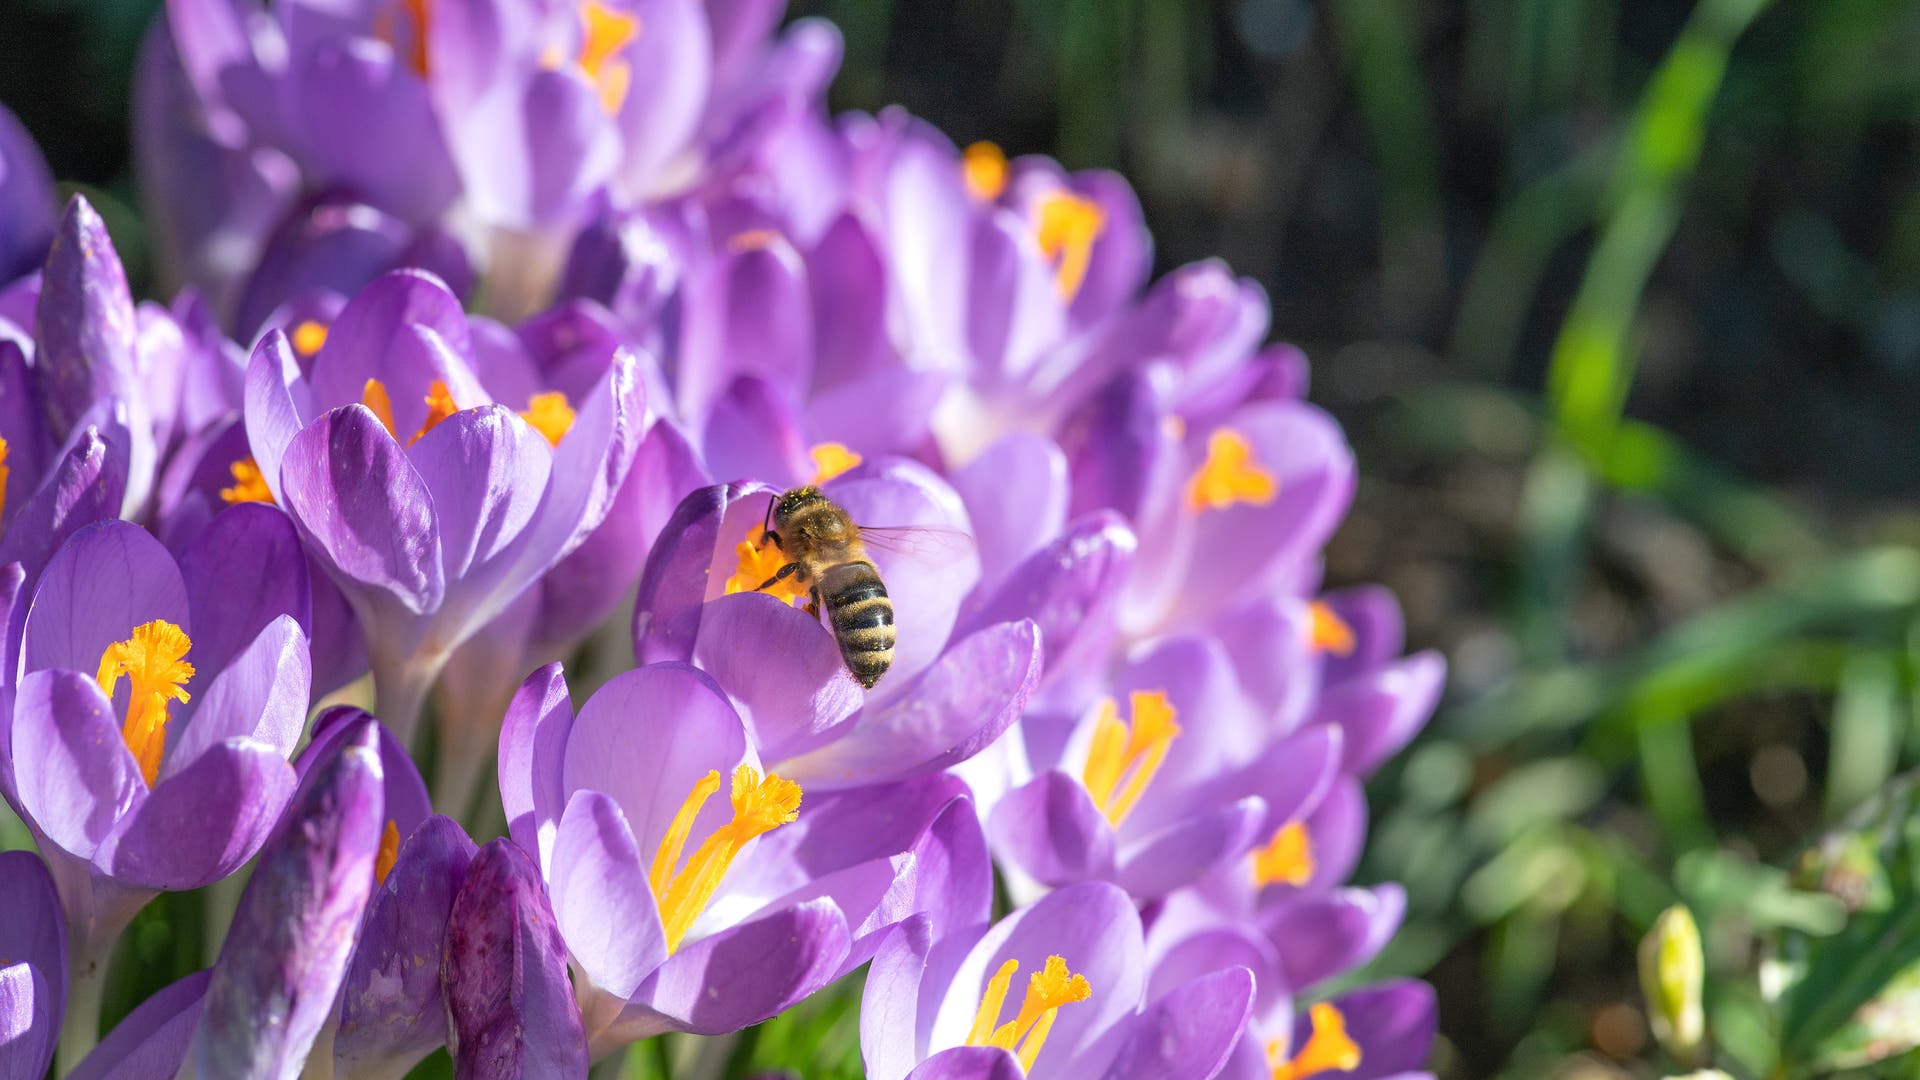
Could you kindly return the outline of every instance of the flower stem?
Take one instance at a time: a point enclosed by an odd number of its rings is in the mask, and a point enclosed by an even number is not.
[[[57,1050],[57,1074],[68,1075],[94,1047],[99,1039],[100,1013],[111,954],[120,934],[120,927],[115,927],[94,935],[93,941],[83,941],[78,934],[70,934],[69,953],[68,991],[63,1025]]]
[[[402,745],[411,748],[429,694],[446,660],[446,653],[422,655],[417,653],[398,657],[378,649],[369,641],[375,696],[375,715],[391,730]]]

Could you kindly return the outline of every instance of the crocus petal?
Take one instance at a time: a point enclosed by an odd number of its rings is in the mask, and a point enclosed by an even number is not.
[[[642,664],[664,661],[691,660],[707,598],[720,596],[723,582],[712,579],[718,553],[745,538],[748,518],[763,520],[770,491],[761,485],[727,484],[700,488],[686,495],[674,510],[648,558],[639,583],[632,628],[636,656]]]
[[[185,584],[171,555],[150,533],[130,523],[107,520],[77,532],[45,567],[27,618],[24,641],[26,671],[55,667],[87,672],[96,671],[106,647],[129,637],[135,626],[160,618],[191,629]]]
[[[1137,543],[1132,531],[1117,515],[1100,510],[1077,520],[1056,538],[1012,567],[989,598],[962,620],[959,631],[964,634],[993,623],[1022,618],[1035,620],[1049,658],[1043,678],[1067,700],[1084,700],[1089,679],[1103,675],[1114,630],[1112,615],[1132,566]]]
[[[115,395],[136,404],[143,399],[135,370],[136,316],[123,268],[102,219],[84,197],[75,195],[67,205],[45,263],[36,321],[36,367],[41,373],[44,402],[55,438],[63,438],[98,399]]]
[[[799,484],[809,476],[808,460],[801,432],[802,421],[790,400],[791,393],[760,377],[741,376],[715,395],[705,410],[701,439],[707,471],[713,476],[737,480],[760,480],[782,488]]]
[[[1348,1033],[1361,1048],[1363,1057],[1358,1069],[1347,1075],[1359,1080],[1374,1080],[1416,1073],[1425,1066],[1437,1029],[1436,999],[1430,985],[1412,980],[1394,980],[1336,997],[1332,1002],[1345,1015]],[[1301,1045],[1310,1034],[1309,1019],[1304,1013],[1296,1019],[1293,1045]]]
[[[130,469],[130,454],[125,423],[110,419],[108,424],[77,429],[56,459],[51,473],[34,492],[25,507],[12,516],[4,537],[0,539],[0,563],[20,563],[31,582],[70,536],[87,525],[116,517],[122,506]]]
[[[438,608],[445,586],[440,559],[440,535],[430,492],[400,446],[366,407],[355,404],[331,411],[301,431],[290,444],[281,468],[284,499],[309,546],[343,585],[371,591],[415,615]]]
[[[28,851],[0,852],[0,909],[8,913],[0,925],[0,1076],[40,1077],[45,1074],[52,1058],[64,1010],[66,988],[65,921],[50,873],[38,857]]]
[[[248,446],[275,501],[284,506],[282,463],[285,453],[300,430],[311,407],[308,390],[294,352],[285,333],[278,329],[269,330],[255,347],[247,367],[244,394],[244,418]]]
[[[1391,591],[1379,586],[1362,586],[1328,592],[1321,599],[1353,631],[1354,649],[1347,655],[1330,655],[1326,656],[1324,679],[1328,686],[1337,685],[1353,677],[1370,671],[1401,655],[1404,647],[1405,631],[1404,621],[1398,601]]]
[[[886,932],[869,966],[858,1015],[863,1059],[868,1076],[878,1080],[901,1080],[922,1056],[920,1025],[917,1015],[921,983],[933,943],[930,915],[913,916]]]
[[[134,1008],[71,1073],[67,1080],[148,1080],[176,1075],[184,1062],[205,1004],[205,994],[212,977],[211,970],[193,973],[165,987]]]
[[[1119,864],[1117,882],[1136,898],[1154,899],[1197,879],[1216,866],[1245,854],[1259,839],[1268,814],[1264,802],[1255,796],[1214,807],[1167,827],[1127,847]]]
[[[1358,678],[1329,689],[1322,697],[1317,715],[1341,724],[1346,736],[1343,770],[1365,777],[1408,742],[1431,715],[1445,680],[1445,662],[1438,653],[1429,651],[1413,655],[1362,678]]]
[[[534,671],[512,698],[503,719],[498,750],[498,782],[511,837],[525,850],[535,854],[541,866],[550,869],[553,834],[567,802],[562,780],[563,761],[574,716],[561,666],[555,662]]]
[[[121,816],[145,797],[145,784],[138,765],[124,743],[111,704],[91,677],[66,670],[55,669],[31,672],[21,682],[12,709],[11,747],[15,785],[22,815],[55,845],[80,859],[88,859],[108,836]]]
[[[1312,876],[1302,888],[1310,892],[1319,891],[1346,881],[1357,865],[1364,844],[1367,820],[1367,806],[1364,793],[1356,778],[1343,774],[1338,776],[1305,823],[1312,843],[1315,866]]]
[[[886,331],[887,268],[876,239],[857,214],[848,211],[836,219],[821,236],[808,256],[809,282],[812,290],[816,351],[815,390],[829,392],[846,385],[858,384],[864,376],[895,370],[889,362],[894,354]],[[828,426],[822,430],[837,435],[841,428]]]
[[[936,1053],[914,1068],[908,1075],[908,1080],[1025,1080],[1026,1074],[1011,1051],[995,1047],[969,1047],[953,1048]]]
[[[1211,1077],[1222,1067],[1244,1028],[1252,1003],[1255,977],[1244,967],[1235,967],[1190,981],[1153,1003],[1141,1015],[1125,1024],[1126,1036],[1104,1075],[1110,1080],[1177,1080],[1188,1077]]]
[[[490,405],[461,411],[437,425],[408,450],[408,457],[431,496],[434,518],[440,534],[441,568],[447,579],[446,618],[458,621],[441,632],[457,641],[519,594],[519,583],[510,576],[524,550],[528,532],[547,490],[554,455],[543,437],[502,405]]]
[[[1399,926],[1406,907],[1406,894],[1398,885],[1388,884],[1368,889],[1342,889],[1316,896],[1289,897],[1261,914],[1261,926],[1276,951],[1288,989],[1300,992],[1370,961],[1390,939]]]
[[[561,443],[553,449],[552,481],[509,588],[516,592],[575,549],[607,518],[629,472],[645,429],[647,397],[638,357],[622,348],[609,356],[606,373],[577,403],[574,423]]]
[[[0,281],[12,281],[39,266],[53,238],[55,194],[51,173],[33,140],[12,113],[0,108]]]
[[[632,9],[644,30],[622,55],[633,76],[619,115],[624,145],[620,174],[634,179],[641,190],[681,149],[700,123],[710,85],[712,48],[705,5],[691,0],[642,0]]]
[[[680,1030],[703,1034],[723,1034],[768,1019],[819,988],[837,974],[849,947],[849,932],[841,912],[830,900],[820,899],[774,912],[762,918],[686,944],[654,972],[636,996],[636,1004],[621,1017],[620,1025],[641,1035],[667,1030]]]
[[[861,706],[863,696],[857,684],[844,673],[844,663],[832,635],[814,617],[771,596],[746,593],[720,597],[704,611],[694,661],[726,691],[748,729],[761,758],[777,763],[828,743]]]
[[[460,358],[472,355],[471,335],[464,310],[443,281],[428,272],[405,268],[384,275],[356,293],[329,326],[325,344],[313,360],[311,381],[314,408],[325,410],[360,401],[368,378],[381,379],[389,393],[396,429],[404,435],[418,430],[426,414],[425,398],[434,379],[445,381],[456,403],[468,407],[488,401],[484,391]],[[417,348],[423,330],[437,345],[429,352],[421,353]],[[421,361],[413,364],[398,362],[403,358]]]
[[[1059,535],[1066,522],[1068,495],[1068,462],[1058,446],[1046,437],[1021,431],[1002,438],[953,475],[954,486],[966,505],[981,560],[982,580],[989,588],[1051,538]]]
[[[624,999],[631,997],[646,976],[666,958],[668,952],[657,906],[638,847],[617,802],[601,792],[579,791],[570,800],[554,841],[550,888],[558,924],[570,950],[594,988]]]
[[[283,615],[265,627],[238,657],[217,672],[210,684],[195,690],[194,708],[178,731],[170,725],[160,778],[162,782],[190,767],[204,751],[230,738],[247,738],[285,759],[296,747],[305,724],[311,686],[311,673],[306,636],[291,616]]]
[[[272,831],[295,788],[295,775],[282,749],[243,737],[211,745],[160,781],[145,800],[120,820],[115,830],[95,855],[95,862],[120,880],[153,889],[182,890],[201,887],[235,872],[258,851]]]
[[[784,237],[737,237],[713,264],[701,271],[689,290],[683,330],[680,400],[685,416],[701,419],[737,377],[756,376],[794,395],[807,385],[811,372],[812,310],[803,262]]]
[[[298,69],[291,74],[291,119],[301,130],[300,144],[309,168],[410,219],[424,221],[441,212],[458,193],[458,182],[424,83],[409,72],[392,47],[371,38],[358,38],[326,43],[294,59]]]
[[[401,838],[408,838],[432,813],[425,784],[408,750],[387,726],[376,722],[379,732],[378,742],[383,776],[383,802],[386,819],[394,824]],[[314,723],[311,739],[294,766],[302,789],[316,780],[316,768],[330,760],[341,743],[357,734],[360,724],[370,717],[364,710],[349,706],[335,706],[321,713]]]
[[[441,970],[449,1023],[449,1043],[458,1076],[484,1078],[584,1076],[588,1065],[587,1044],[566,968],[566,950],[532,858],[506,838],[498,838],[483,847],[470,866],[449,917]]]
[[[317,1035],[334,1014],[337,991],[346,972],[355,935],[370,893],[383,816],[380,796],[382,779],[375,724],[364,721],[307,788],[254,871],[214,968],[189,1058],[200,1076],[298,1077]]]
[[[1103,880],[1113,876],[1115,854],[1112,828],[1078,780],[1051,769],[1024,785],[1009,792],[994,808],[987,823],[995,850],[1006,860],[1042,884],[1056,886],[1091,880]]]
[[[442,997],[439,958],[454,900],[478,849],[453,820],[437,815],[426,819],[402,844],[386,880],[376,886],[344,984],[339,1026],[334,1042],[335,1068],[342,1075],[393,1074],[404,1071],[447,1040],[446,1011]]]
[[[1039,632],[1031,621],[990,626],[955,645],[905,691],[882,708],[862,711],[845,736],[825,747],[784,763],[781,772],[806,786],[841,787],[942,771],[971,757],[990,744],[1016,720],[1037,683],[1042,665]]]
[[[592,696],[575,720],[565,748],[563,783],[565,791],[596,790],[612,796],[619,804],[640,847],[643,864],[650,866],[658,845],[690,792],[708,772],[718,770],[724,779],[749,753],[744,730],[721,690],[704,673],[685,665],[659,664],[618,675]],[[694,826],[697,836],[727,819],[717,800],[710,802]]]
[[[261,503],[242,503],[221,511],[181,554],[180,571],[188,590],[192,623],[192,659],[198,671],[220,671],[279,616],[289,616],[305,637],[313,628],[307,568],[308,562],[291,519],[283,512]]]

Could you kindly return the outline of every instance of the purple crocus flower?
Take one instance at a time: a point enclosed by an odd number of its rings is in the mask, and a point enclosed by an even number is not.
[[[942,777],[854,790],[804,793],[794,781],[763,769],[746,725],[711,678],[683,663],[660,663],[615,677],[574,713],[557,664],[530,677],[508,712],[499,745],[501,793],[515,842],[536,856],[580,982],[587,1035],[596,1057],[632,1040],[668,1030],[723,1033],[766,1019],[866,960],[885,929],[918,913],[939,933],[986,919],[991,875],[976,817],[960,783]]]
[[[708,5],[689,0],[588,0],[541,6],[495,2],[449,7],[410,0],[359,0],[345,5],[283,0],[255,13],[227,0],[170,0],[168,25],[188,89],[177,109],[148,118],[143,155],[166,183],[154,192],[165,207],[197,197],[194,176],[257,173],[248,193],[281,192],[281,161],[297,170],[298,190],[343,193],[416,229],[456,224],[481,273],[492,310],[517,318],[547,300],[573,229],[608,202],[627,206],[683,188],[752,141],[800,87],[817,93],[824,78],[774,75],[794,68],[769,41],[780,17],[778,3]],[[235,239],[255,253],[267,246],[264,223],[250,202]],[[203,251],[187,250],[189,266],[213,268]],[[212,231],[200,228],[185,239],[207,242]]]
[[[0,106],[0,285],[24,276],[40,265],[53,236],[56,201],[53,178],[35,142],[11,112]]]
[[[350,300],[303,365],[301,343],[275,330],[257,346],[248,374],[246,424],[259,475],[358,614],[373,667],[381,717],[409,739],[426,693],[452,651],[521,595],[544,571],[578,545],[607,516],[631,464],[644,417],[643,394],[631,353],[603,353],[582,399],[495,403],[474,373],[472,339],[466,315],[441,283],[422,272],[402,271],[381,278]]]
[[[309,693],[304,556],[285,517],[264,508],[237,507],[218,518],[178,562],[143,529],[118,521],[100,522],[76,533],[49,562],[27,604],[20,635],[5,681],[11,705],[0,749],[0,781],[53,867],[72,938],[70,1026],[94,1024],[107,955],[125,922],[157,891],[195,889],[234,872],[259,849],[294,789],[295,775],[287,759],[304,726]]]
[[[1107,883],[1089,882],[1059,890],[993,925],[937,938],[918,919],[893,930],[874,958],[862,1002],[862,1046],[868,1075],[883,1080],[950,1078],[954,1080],[1019,1080],[1023,1077],[1213,1077],[1242,1033],[1254,988],[1245,968],[1208,972],[1150,999],[1139,915],[1125,894]]]
[[[898,638],[892,666],[874,690],[863,692],[847,670],[829,629],[795,603],[803,598],[796,590],[755,591],[785,560],[758,536],[773,492],[757,485],[736,484],[702,489],[684,500],[658,541],[642,578],[634,619],[636,653],[643,662],[690,661],[711,676],[740,710],[759,756],[786,775],[814,788],[852,786],[944,771],[990,745],[1018,716],[1039,677],[1041,640],[1035,623],[1017,615],[979,626],[961,625],[960,606],[978,578],[978,560],[964,542],[912,554],[871,550],[892,601]],[[829,482],[822,490],[862,524],[938,529],[934,543],[967,532],[965,513],[952,489],[922,466],[893,460],[867,463]]]
[[[0,921],[0,1076],[43,1077],[52,1061],[65,1007],[67,973],[66,960],[66,923],[52,879],[45,865],[32,852],[0,852],[0,909],[7,913]]]

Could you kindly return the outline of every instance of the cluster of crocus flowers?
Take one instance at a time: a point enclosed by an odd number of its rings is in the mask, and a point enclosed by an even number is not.
[[[170,0],[142,65],[140,154],[169,268],[193,285],[169,306],[135,303],[101,218],[77,196],[61,213],[33,145],[0,113],[0,788],[39,850],[0,858],[0,1073],[394,1077],[444,1047],[460,1076],[575,1076],[641,1038],[732,1033],[866,968],[860,1045],[876,1078],[1100,1076],[1375,1077],[1418,1073],[1434,1033],[1433,995],[1422,983],[1356,977],[1394,935],[1407,900],[1397,886],[1351,884],[1367,829],[1363,782],[1426,722],[1445,674],[1435,655],[1404,656],[1399,610],[1381,589],[1324,589],[1319,558],[1352,497],[1355,463],[1336,423],[1306,401],[1303,357],[1270,345],[1262,292],[1211,261],[1150,279],[1151,239],[1126,182],[977,144],[963,149],[901,112],[829,118],[821,102],[838,39],[768,3]],[[156,895],[240,876],[232,922],[216,952],[103,1034],[98,1016],[120,930]],[[850,516],[885,594],[863,585],[856,620],[771,529],[776,496],[804,484]],[[839,639],[882,626],[893,636],[883,676],[855,679]]]

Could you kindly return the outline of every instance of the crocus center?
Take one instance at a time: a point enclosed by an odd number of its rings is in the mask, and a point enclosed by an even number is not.
[[[231,503],[256,502],[272,503],[274,499],[255,458],[249,454],[231,463],[229,469],[234,482],[231,486],[221,489],[219,495],[224,502]]]
[[[1187,493],[1189,506],[1196,511],[1224,509],[1240,503],[1264,505],[1272,501],[1278,493],[1278,480],[1255,459],[1252,444],[1243,434],[1230,428],[1219,428],[1209,435],[1206,459],[1190,480]]]
[[[1272,1080],[1297,1080],[1332,1072],[1352,1072],[1361,1064],[1361,1049],[1346,1033],[1345,1018],[1338,1008],[1328,1003],[1318,1003],[1308,1011],[1312,1034],[1298,1053],[1288,1058],[1284,1041],[1276,1040],[1268,1044],[1267,1054],[1272,1070]]]
[[[0,515],[4,515],[7,484],[10,476],[10,469],[6,463],[9,451],[8,444],[4,438],[0,436]]]
[[[1253,872],[1256,886],[1279,884],[1302,886],[1310,880],[1315,870],[1310,834],[1304,822],[1290,821],[1276,830],[1267,844],[1253,853]]]
[[[841,443],[830,441],[817,444],[810,448],[809,454],[816,471],[810,484],[820,485],[845,473],[862,463],[863,457]]]
[[[709,902],[730,866],[748,841],[796,819],[802,793],[800,786],[773,773],[763,777],[753,766],[742,765],[733,770],[731,788],[732,820],[714,830],[681,866],[680,857],[699,812],[721,784],[718,771],[711,771],[697,783],[672,820],[650,867],[649,882],[660,911],[667,949],[673,952]]]
[[[765,529],[757,524],[750,528],[746,538],[735,547],[737,562],[736,571],[725,582],[725,594],[756,591],[764,583],[774,578],[788,560],[779,547],[768,541]],[[791,606],[808,594],[810,588],[794,575],[777,581],[763,591]]]
[[[963,173],[966,186],[971,195],[983,202],[993,201],[1003,193],[1008,182],[1009,168],[1006,155],[998,145],[990,141],[979,141],[968,146],[963,153]]]
[[[120,678],[123,674],[130,679],[130,693],[122,734],[148,785],[155,784],[164,749],[169,702],[190,700],[183,685],[194,676],[194,667],[184,659],[192,643],[181,627],[164,620],[156,620],[137,626],[127,640],[111,644],[104,650],[96,678],[110,699]]]
[[[630,89],[632,73],[630,64],[620,58],[621,54],[641,33],[641,22],[638,16],[594,0],[587,0],[578,6],[582,27],[581,46],[575,60],[582,73],[597,91],[603,110],[610,115],[619,113]],[[541,59],[548,68],[558,68],[563,60],[557,49],[550,49]]]
[[[406,443],[410,447],[441,422],[456,413],[458,409],[445,382],[437,379],[432,381],[424,401],[427,407],[427,413],[419,429]],[[369,378],[363,386],[362,402],[398,441],[390,396],[383,382],[376,378]]]
[[[1111,824],[1118,826],[1135,805],[1163,763],[1172,743],[1182,730],[1175,721],[1177,713],[1164,691],[1135,691],[1130,695],[1131,723],[1120,721],[1117,704],[1109,698],[1102,703],[1083,776],[1085,788]]]
[[[1315,600],[1309,606],[1310,623],[1309,628],[1310,644],[1315,651],[1329,653],[1342,657],[1350,656],[1355,646],[1355,638],[1351,627],[1326,602]]]
[[[1063,298],[1070,301],[1077,295],[1089,269],[1092,248],[1104,226],[1104,215],[1098,204],[1064,189],[1047,194],[1039,203],[1036,236],[1043,253],[1055,266],[1056,284]]]
[[[385,823],[376,857],[374,870],[377,883],[384,884],[397,860],[400,838],[396,822],[390,818]]]
[[[312,320],[304,320],[295,326],[290,337],[291,345],[302,358],[309,358],[317,354],[324,345],[328,334],[327,327],[322,323]]]
[[[532,395],[527,409],[520,413],[521,417],[542,434],[552,446],[558,446],[575,421],[576,414],[563,392],[551,391]]]
[[[1015,1053],[1023,1069],[1030,1071],[1042,1048],[1060,1007],[1090,999],[1092,987],[1084,975],[1070,972],[1064,959],[1057,955],[1049,955],[1042,970],[1030,976],[1024,998],[1015,1018],[1001,1025],[998,1021],[1009,988],[1019,966],[1017,960],[1007,959],[988,982],[965,1045],[999,1047]]]

